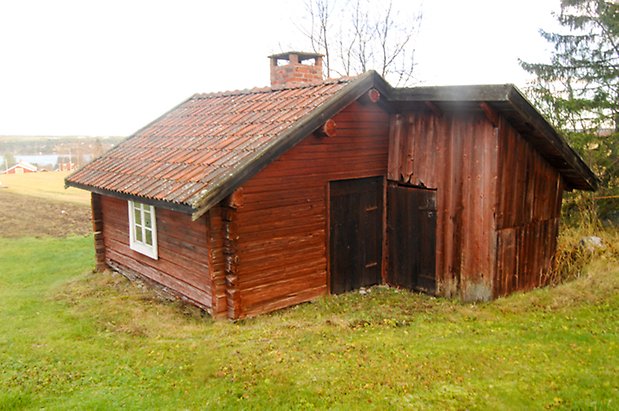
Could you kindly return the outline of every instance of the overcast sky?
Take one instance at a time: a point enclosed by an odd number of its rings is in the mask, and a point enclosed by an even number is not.
[[[297,28],[303,21],[305,0],[169,0],[0,0],[0,135],[129,135],[194,93],[238,89],[269,85],[268,54],[291,49],[309,50],[308,43]],[[522,87],[529,77],[518,66],[517,57],[534,62],[546,59],[550,48],[539,36],[538,28],[552,28],[554,20],[550,13],[558,8],[559,0],[424,0],[423,21],[416,46],[417,78],[421,84],[434,85],[513,83]],[[420,3],[413,0],[400,0],[413,11]]]

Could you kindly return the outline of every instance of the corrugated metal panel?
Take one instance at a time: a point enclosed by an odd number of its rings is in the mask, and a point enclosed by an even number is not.
[[[103,156],[79,170],[68,178],[67,182],[144,198],[191,206],[210,185],[234,171],[235,166],[269,146],[277,136],[324,103],[348,83],[344,81],[334,81],[288,89],[256,89],[245,91],[196,95],[161,117]]]

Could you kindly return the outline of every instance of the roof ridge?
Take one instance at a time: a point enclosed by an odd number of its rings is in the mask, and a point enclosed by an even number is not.
[[[327,85],[345,83],[349,83],[360,76],[344,76],[336,79],[329,78],[319,83],[299,83],[292,85],[282,85],[274,87],[257,87],[245,89],[221,91],[217,92],[197,93],[192,96],[192,99],[196,99],[213,98],[244,95],[268,93],[278,91],[303,89],[319,87]]]

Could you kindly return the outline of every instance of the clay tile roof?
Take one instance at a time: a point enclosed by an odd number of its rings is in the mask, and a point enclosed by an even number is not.
[[[194,220],[229,195],[241,184],[320,126],[333,115],[374,87],[392,104],[408,110],[430,102],[441,110],[481,109],[479,103],[489,105],[503,115],[564,177],[569,189],[596,190],[598,180],[585,163],[513,85],[497,85],[426,87],[394,89],[373,70],[353,79],[341,79],[291,87],[265,88],[206,94],[196,94],[139,131],[109,152],[67,177],[65,184],[104,194],[133,199],[158,206],[192,214]]]
[[[281,139],[290,140],[291,131],[306,123],[307,118],[325,122],[320,116],[327,104],[351,84],[360,82],[347,79],[339,79],[317,84],[292,87],[266,88],[205,94],[196,94],[139,131],[102,156],[69,176],[65,181],[67,185],[83,188],[96,192],[144,200],[149,203],[192,213],[196,218],[234,189],[231,184],[240,182],[248,173],[247,166],[282,144]],[[314,121],[310,133],[321,125]],[[309,132],[302,128],[297,134]],[[255,164],[251,172],[257,172]],[[362,80],[368,76],[357,78]]]

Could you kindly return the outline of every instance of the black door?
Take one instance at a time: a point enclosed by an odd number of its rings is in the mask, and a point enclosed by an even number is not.
[[[435,272],[436,221],[436,191],[426,189],[394,185],[388,188],[388,274],[388,280],[390,284],[410,289],[419,289],[431,293],[435,292],[436,287]]]
[[[332,293],[340,293],[366,286],[381,283],[383,194],[383,181],[381,177],[335,181],[330,183],[330,284]]]

